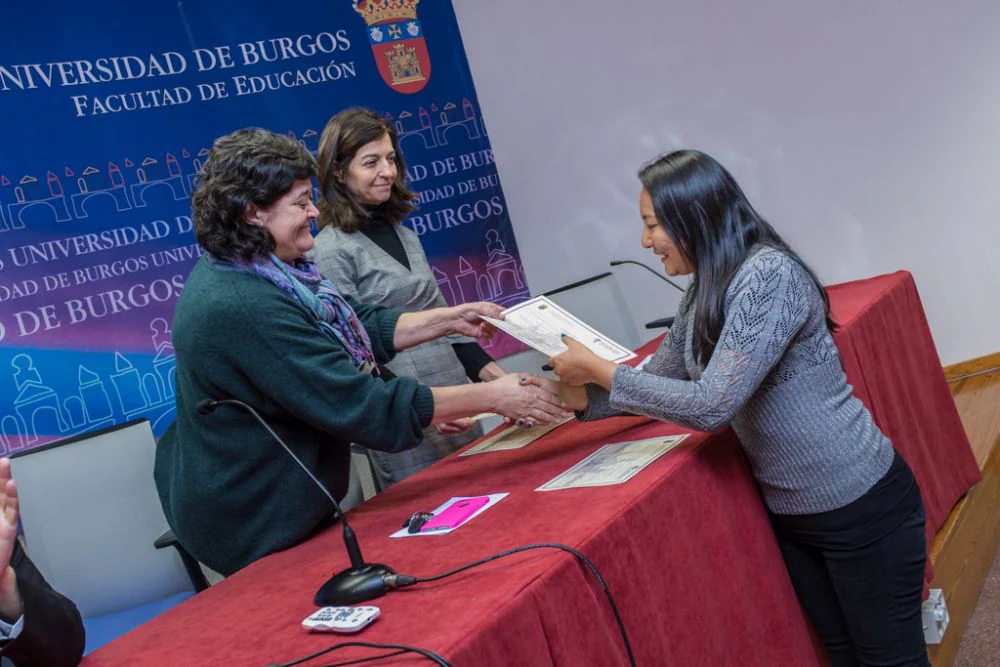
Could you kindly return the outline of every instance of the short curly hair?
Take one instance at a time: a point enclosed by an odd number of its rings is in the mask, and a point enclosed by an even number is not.
[[[319,185],[321,194],[319,228],[329,225],[349,233],[353,233],[370,222],[371,214],[346,186],[341,175],[361,148],[368,143],[389,136],[395,155],[397,177],[391,187],[389,199],[376,208],[376,214],[393,224],[402,222],[416,207],[413,203],[417,196],[406,186],[406,164],[399,146],[399,139],[393,126],[383,117],[376,112],[362,107],[350,107],[339,112],[329,120],[321,136],[317,157],[319,165]]]
[[[192,197],[192,206],[196,240],[207,252],[219,259],[252,262],[255,258],[265,257],[275,249],[275,240],[267,229],[248,224],[245,217],[253,204],[263,209],[277,201],[292,188],[296,181],[312,179],[317,173],[315,161],[305,148],[294,139],[259,128],[247,128],[216,139],[198,178],[197,186]]]

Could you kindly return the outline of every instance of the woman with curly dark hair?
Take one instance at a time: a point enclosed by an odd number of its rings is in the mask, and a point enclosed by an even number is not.
[[[541,379],[511,376],[473,387],[429,387],[409,378],[382,378],[379,368],[401,350],[447,335],[490,336],[493,330],[479,316],[499,316],[499,306],[479,302],[409,314],[359,302],[340,293],[303,254],[314,246],[309,224],[318,214],[312,198],[315,163],[303,147],[292,139],[255,128],[218,138],[205,164],[192,203],[197,239],[206,252],[184,285],[173,323],[173,342],[177,359],[177,417],[158,443],[154,476],[167,519],[182,544],[199,560],[225,576],[270,553],[294,545],[335,519],[329,502],[247,411],[222,404],[210,418],[197,410],[204,400],[236,399],[252,406],[310,469],[336,495],[343,498],[348,486],[351,442],[387,452],[417,447],[427,426],[491,410],[525,423],[548,423],[562,416],[562,407]]]

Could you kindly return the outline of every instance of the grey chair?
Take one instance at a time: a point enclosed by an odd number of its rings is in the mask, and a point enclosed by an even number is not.
[[[156,443],[148,420],[141,419],[66,439],[12,455],[12,472],[19,491],[21,519],[28,553],[51,585],[76,603],[81,612],[87,632],[87,653],[186,599],[208,586],[199,566],[176,541],[163,540],[168,528],[152,478]],[[157,548],[168,544],[176,548],[169,550]]]

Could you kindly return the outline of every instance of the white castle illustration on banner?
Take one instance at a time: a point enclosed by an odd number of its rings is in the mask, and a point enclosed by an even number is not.
[[[470,100],[463,99],[461,109],[453,103],[449,102],[439,109],[436,104],[431,104],[429,111],[422,106],[418,108],[416,116],[409,111],[404,111],[394,118],[391,114],[386,114],[386,119],[393,124],[402,148],[409,137],[422,139],[423,147],[428,150],[448,146],[448,135],[460,130],[470,141],[487,135],[485,124]]]
[[[193,191],[196,179],[209,152],[209,148],[202,148],[193,155],[186,149],[180,150],[180,158],[168,151],[161,160],[151,156],[146,157],[137,165],[127,157],[119,162],[110,162],[102,169],[89,164],[78,173],[68,166],[62,170],[62,176],[52,170],[47,170],[42,181],[33,174],[25,174],[16,182],[0,174],[0,233],[24,229],[28,221],[24,216],[31,209],[47,209],[55,221],[61,223],[89,218],[88,204],[96,200],[110,200],[117,212],[145,208],[151,193],[158,192],[178,201],[185,201]],[[458,105],[449,101],[441,107],[433,103],[427,108],[420,106],[415,113],[405,110],[395,115],[386,112],[385,116],[399,135],[400,145],[419,140],[425,150],[448,147],[449,137],[457,133],[471,141],[487,136],[485,124],[473,103],[467,97]],[[307,129],[299,136],[293,131],[287,132],[315,156],[320,134],[314,129]],[[76,191],[66,194],[63,180],[72,184]]]
[[[7,219],[3,215],[3,201],[0,197],[0,232],[24,229],[26,225],[25,212],[31,209],[45,208],[51,212],[56,222],[62,223],[89,218],[88,203],[99,199],[111,201],[117,212],[145,208],[150,191],[157,189],[167,191],[174,201],[185,201],[189,193],[180,162],[173,154],[167,153],[162,163],[154,157],[145,157],[137,168],[127,157],[122,166],[111,161],[103,171],[89,165],[78,175],[69,167],[65,167],[62,178],[51,170],[47,171],[44,184],[32,175],[25,175],[15,185],[5,176],[0,176],[0,193],[13,196],[13,202],[6,206]],[[66,196],[63,186],[63,177],[72,183],[78,191]],[[189,157],[188,151],[183,151],[183,157]]]
[[[451,304],[473,301],[491,301],[502,306],[511,306],[522,301],[530,296],[522,265],[514,256],[508,253],[496,230],[488,230],[485,235],[487,251],[487,260],[484,273],[477,272],[465,257],[460,256],[458,263],[459,272],[451,276],[435,267],[432,270],[443,296]]]
[[[26,353],[18,354],[11,359],[12,377],[17,393],[13,406],[13,413],[0,417],[0,453],[7,453],[37,444],[41,436],[67,437],[113,424],[119,416],[126,421],[140,417],[149,418],[155,428],[172,418],[175,412],[174,387],[176,360],[167,321],[157,317],[150,322],[152,348],[156,353],[150,365],[152,369],[142,372],[122,352],[114,351],[115,370],[105,379],[82,363],[77,368],[77,388],[72,395],[62,398],[46,384],[31,355]]]

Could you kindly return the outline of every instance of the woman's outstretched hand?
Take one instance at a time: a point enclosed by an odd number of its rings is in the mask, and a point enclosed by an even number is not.
[[[589,383],[598,384],[609,390],[616,364],[596,356],[591,350],[572,338],[564,335],[562,340],[569,350],[549,359],[547,363],[559,377],[561,381],[570,385],[579,386]]]
[[[472,428],[477,424],[477,420],[469,418],[463,418],[437,424],[433,426],[440,435],[454,435],[466,432]]]
[[[502,319],[503,308],[495,304],[487,302],[473,302],[458,305],[448,309],[451,315],[451,329],[456,333],[476,338],[489,339],[496,333],[496,327],[480,318],[486,316],[495,319]]]

